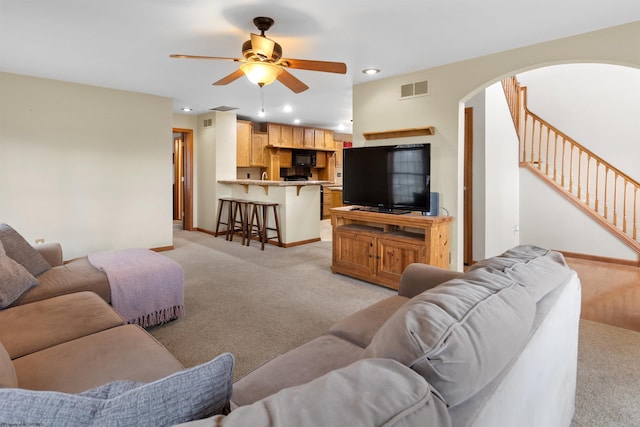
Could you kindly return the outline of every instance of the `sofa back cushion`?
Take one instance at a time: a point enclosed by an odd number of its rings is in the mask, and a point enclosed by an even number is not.
[[[490,268],[481,268],[460,276],[414,297],[395,313],[378,331],[364,353],[364,357],[389,358],[399,361],[419,373],[442,395],[449,406],[455,406],[476,393],[500,373],[513,357],[523,349],[528,339],[535,315],[536,305],[530,295],[522,285]]]
[[[200,426],[233,427],[259,426],[264,427],[293,426],[328,426],[409,427],[451,427],[446,406],[441,399],[421,377],[411,370],[395,361],[387,359],[365,359],[332,371],[314,380],[297,386],[286,388],[249,405],[240,406],[225,417],[219,415],[209,419],[182,424],[174,427],[196,427]]]
[[[483,260],[470,267],[469,271],[481,268],[490,267],[523,285],[536,302],[540,300],[559,285],[566,283],[572,273],[562,254],[546,249],[530,245],[521,245],[511,249],[500,255]]]
[[[20,264],[11,258],[6,253],[2,241],[0,241],[0,309],[4,309],[15,301],[25,292],[38,284],[38,280],[31,274]]]
[[[10,226],[4,223],[0,223],[0,240],[3,244],[7,255],[14,260],[23,266],[28,272],[34,276],[38,276],[51,268],[51,266],[37,250],[32,246],[17,232]]]
[[[0,388],[13,388],[18,387],[17,375],[12,362],[9,355],[1,342],[0,344]]]

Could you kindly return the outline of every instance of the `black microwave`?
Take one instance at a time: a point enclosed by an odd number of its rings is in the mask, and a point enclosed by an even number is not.
[[[292,166],[297,167],[316,167],[316,152],[309,150],[294,150],[292,154]]]

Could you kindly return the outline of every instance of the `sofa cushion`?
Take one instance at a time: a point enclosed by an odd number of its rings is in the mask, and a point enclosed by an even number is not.
[[[0,243],[0,309],[5,308],[16,300],[27,290],[37,285],[38,280],[20,264],[8,256],[5,251],[1,240]]]
[[[156,340],[142,328],[136,325],[125,325],[112,328],[57,345],[13,360],[20,386],[24,389],[61,391],[67,393],[79,393],[115,380],[126,380],[150,382],[184,369],[181,363]]]
[[[442,395],[449,406],[458,404],[474,394],[492,380],[525,345],[534,319],[536,305],[522,285],[489,269],[477,269],[414,297],[395,313],[378,331],[364,353],[363,357],[390,358],[396,360],[417,371]]]
[[[349,365],[361,357],[363,349],[347,341],[332,335],[323,335],[269,361],[236,382],[233,389],[232,404],[241,406],[253,403],[282,389],[306,383],[336,369]]]
[[[470,267],[469,271],[488,267],[498,270],[510,278],[524,285],[536,302],[558,286],[567,282],[571,275],[571,270],[568,266],[562,254],[557,252],[531,245],[521,245],[511,249],[500,255],[483,260]]]
[[[13,364],[9,355],[0,341],[0,388],[11,388],[18,387],[18,383],[16,373]]]
[[[82,395],[67,394],[59,392],[35,391],[20,389],[0,389],[0,411],[4,423],[12,425],[59,425],[63,421],[66,425],[99,426],[132,426],[142,424],[152,426],[168,426],[225,412],[228,407],[232,383],[233,356],[229,353],[225,353],[208,362],[174,374],[150,383],[131,388],[132,383],[116,384],[115,388],[111,386],[106,398],[101,397],[104,393],[86,393]]]
[[[356,362],[344,368],[335,370],[308,383],[286,389],[248,406],[237,408],[225,417],[220,415],[203,420],[182,424],[182,427],[203,427],[288,426],[323,427],[334,426],[367,427],[383,426],[390,427],[445,427],[451,425],[445,404],[441,400],[432,390],[423,378],[404,366],[394,361],[386,359],[369,359]]]
[[[38,251],[31,246],[23,237],[10,226],[4,223],[0,223],[0,240],[3,244],[7,255],[27,269],[32,275],[37,276],[50,269],[50,265]]]
[[[0,312],[0,338],[11,357],[13,359],[110,328],[125,324],[124,319],[102,299],[93,292],[80,292],[8,308]]]
[[[339,321],[330,328],[329,333],[344,339],[360,347],[365,348],[370,342],[377,331],[388,319],[393,314],[404,304],[410,299],[396,295],[384,299],[373,304]]]
[[[52,268],[38,277],[39,282],[38,286],[27,291],[11,305],[18,305],[25,304],[75,292],[89,291],[94,292],[107,302],[111,301],[110,289],[108,279],[105,273],[93,267],[88,261],[87,257],[82,257],[73,260],[63,265]]]

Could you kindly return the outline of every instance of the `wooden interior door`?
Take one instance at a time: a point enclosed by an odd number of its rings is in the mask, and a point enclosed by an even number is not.
[[[473,153],[473,108],[465,108],[464,116],[465,120],[464,127],[464,188],[463,201],[464,205],[463,212],[463,261],[464,265],[469,265],[473,264],[473,243],[472,239],[473,233],[473,187],[472,177]]]
[[[178,169],[179,166],[182,170],[182,174],[180,179],[176,178],[175,182],[176,186],[182,187],[182,215],[183,229],[191,231],[194,229],[193,224],[193,129],[188,129],[174,128],[172,132],[181,134],[182,146],[182,153],[180,161],[174,163],[174,169]],[[176,200],[174,197],[174,219],[176,215]],[[174,175],[178,175],[178,171],[174,171]],[[179,185],[181,179],[183,185]]]
[[[183,159],[184,151],[184,145],[183,138],[181,133],[174,133],[173,165],[174,170],[173,191],[173,220],[183,220],[184,202],[184,188],[183,184],[184,178],[184,163]]]

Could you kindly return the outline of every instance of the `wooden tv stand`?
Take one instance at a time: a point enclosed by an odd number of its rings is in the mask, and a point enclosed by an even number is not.
[[[332,272],[354,277],[394,289],[398,289],[401,276],[406,266],[415,262],[424,263],[444,268],[449,268],[450,260],[450,227],[453,217],[445,216],[423,216],[418,211],[405,214],[389,214],[355,209],[352,205],[330,209],[333,241]]]

